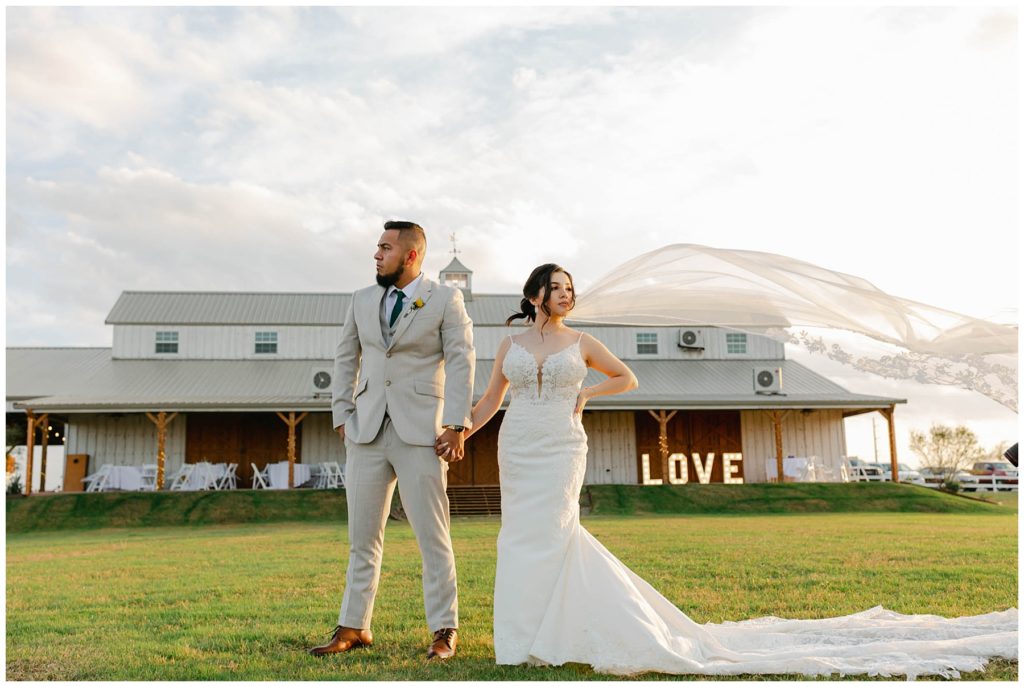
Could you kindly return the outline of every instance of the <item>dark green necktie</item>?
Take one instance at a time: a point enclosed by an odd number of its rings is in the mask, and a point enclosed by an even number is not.
[[[401,311],[405,294],[402,290],[396,290],[396,300],[395,305],[390,315],[389,326],[393,327],[398,318]]]

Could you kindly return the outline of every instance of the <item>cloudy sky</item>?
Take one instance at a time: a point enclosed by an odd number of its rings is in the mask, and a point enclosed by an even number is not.
[[[384,218],[413,218],[428,229],[427,272],[434,274],[449,260],[447,235],[454,231],[478,292],[516,292],[534,265],[554,260],[571,268],[582,291],[626,258],[678,242],[775,252],[866,278],[889,293],[972,315],[1016,322],[1018,238],[1017,17],[1014,8],[621,8],[281,9],[9,8],[7,12],[6,336],[8,345],[110,345],[111,331],[102,321],[122,290],[349,291],[372,281],[372,250]],[[839,382],[912,399],[911,408],[900,408],[901,432],[934,419],[969,422],[988,444],[1015,435],[1016,415],[974,393],[861,379],[855,373]],[[856,437],[850,436],[851,453],[865,453]]]

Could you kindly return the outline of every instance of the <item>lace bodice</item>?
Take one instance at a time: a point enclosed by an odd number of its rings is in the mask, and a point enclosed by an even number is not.
[[[574,343],[545,357],[539,366],[534,355],[510,336],[511,344],[503,362],[502,371],[510,383],[512,400],[548,401],[575,400],[587,373],[587,367],[579,348],[582,333]]]

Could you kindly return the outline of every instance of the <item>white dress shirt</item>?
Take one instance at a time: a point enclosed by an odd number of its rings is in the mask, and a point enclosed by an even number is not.
[[[423,273],[421,273],[411,282],[401,289],[393,285],[388,288],[385,300],[385,322],[389,321],[394,307],[397,300],[397,291],[401,290],[404,294],[403,309],[408,305],[415,294],[423,277]],[[395,324],[397,325],[397,319]]]

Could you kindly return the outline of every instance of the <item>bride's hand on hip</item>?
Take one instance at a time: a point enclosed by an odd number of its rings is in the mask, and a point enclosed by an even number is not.
[[[576,404],[574,410],[574,415],[581,415],[585,405],[591,397],[589,387],[587,388],[581,389],[577,397]]]

